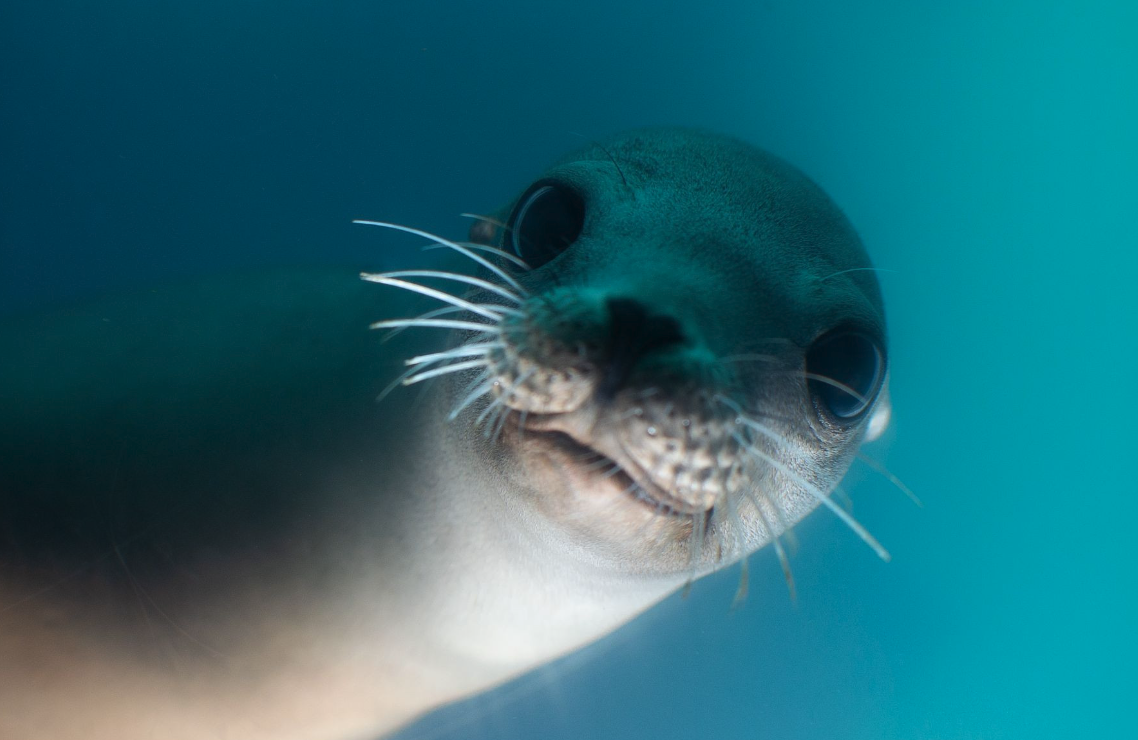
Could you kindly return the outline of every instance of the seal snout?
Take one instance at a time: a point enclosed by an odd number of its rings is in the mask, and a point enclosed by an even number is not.
[[[602,398],[610,399],[625,385],[632,371],[641,359],[659,350],[685,343],[685,337],[679,322],[671,316],[651,313],[641,302],[631,298],[611,297],[606,300],[609,323],[607,347],[608,362],[596,391]]]
[[[567,467],[576,469],[590,488],[616,486],[658,513],[701,517],[735,493],[747,482],[731,414],[713,400],[722,385],[716,375],[717,359],[676,316],[628,293],[562,289],[525,304],[525,317],[507,318],[503,348],[495,363],[499,379],[494,391],[503,406],[523,413],[517,422],[563,455]]]

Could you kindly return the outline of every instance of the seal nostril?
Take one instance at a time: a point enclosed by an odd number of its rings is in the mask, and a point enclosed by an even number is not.
[[[683,343],[684,337],[679,322],[670,316],[652,314],[637,300],[625,298],[609,298],[606,303],[610,321],[610,336],[614,344],[619,341],[630,343],[638,349],[638,356],[669,345]]]
[[[609,315],[608,362],[604,377],[598,390],[602,396],[610,397],[622,387],[639,360],[655,351],[684,342],[684,336],[679,322],[674,317],[649,313],[645,306],[635,299],[623,298],[609,298],[606,303]]]

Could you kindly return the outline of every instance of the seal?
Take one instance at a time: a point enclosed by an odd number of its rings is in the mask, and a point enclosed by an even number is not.
[[[423,235],[454,264],[371,274],[310,270],[226,277],[7,322],[0,388],[0,736],[12,740],[83,738],[351,738],[392,731],[434,707],[486,689],[599,638],[696,578],[771,544],[785,564],[781,537],[810,510],[824,505],[884,556],[882,547],[830,497],[881,409],[887,364],[884,312],[874,272],[855,230],[822,190],[784,161],[733,139],[691,129],[642,129],[585,147],[555,163],[500,212],[477,220],[466,243],[383,222],[360,222]],[[381,342],[368,326],[396,335]]]

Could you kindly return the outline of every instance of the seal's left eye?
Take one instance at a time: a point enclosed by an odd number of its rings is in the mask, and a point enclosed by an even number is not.
[[[584,201],[574,190],[554,182],[538,182],[524,194],[509,221],[508,241],[514,252],[532,268],[537,268],[555,258],[577,240],[583,227],[585,212]]]
[[[814,342],[806,354],[809,392],[827,412],[837,419],[852,421],[872,405],[881,387],[885,368],[884,357],[877,344],[865,335],[849,331],[825,335]]]

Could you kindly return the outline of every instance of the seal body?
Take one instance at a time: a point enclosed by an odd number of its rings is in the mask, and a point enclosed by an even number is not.
[[[649,129],[590,146],[555,164],[499,213],[476,224],[470,242],[434,241],[456,253],[457,267],[364,276],[332,270],[229,277],[8,323],[0,372],[0,736],[7,738],[349,738],[389,731],[437,705],[486,689],[608,633],[690,580],[771,543],[814,507],[825,504],[878,547],[829,497],[864,435],[885,375],[884,317],[877,286],[859,239],[834,204],[804,176],[774,157],[732,139],[682,129]],[[410,387],[375,397],[399,373]],[[368,325],[403,333],[383,343]]]

